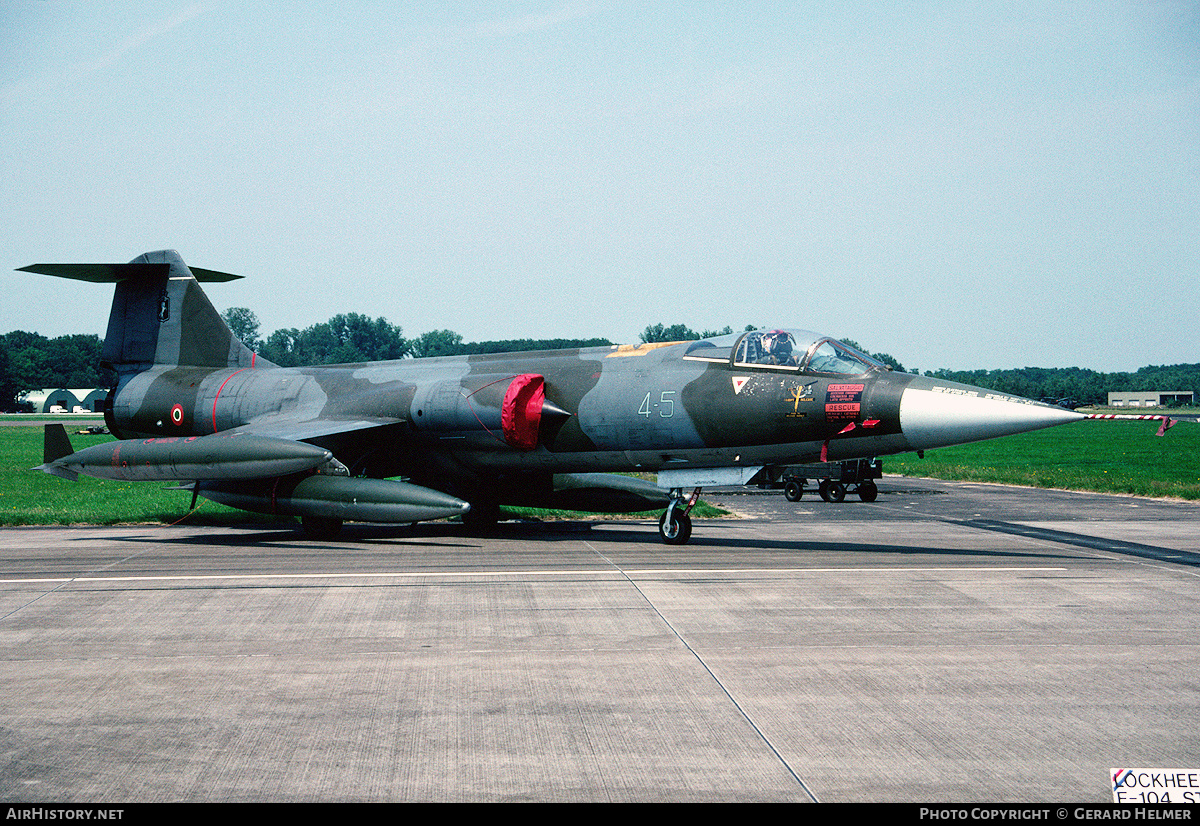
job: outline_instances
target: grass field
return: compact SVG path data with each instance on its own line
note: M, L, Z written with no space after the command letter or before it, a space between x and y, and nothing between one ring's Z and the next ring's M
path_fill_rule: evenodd
M1190 499L1200 499L1200 425L1181 421L1163 437L1156 437L1157 421L1082 421L1084 422L975 444L927 451L924 459L909 453L884 459L884 472L937 478ZM172 523L186 517L190 524L230 524L249 521L260 523L270 517L245 513L201 499L197 512L187 517L191 494L167 489L165 484L115 482L82 477L75 483L30 470L41 462L42 431L40 426L0 426L0 525L65 524ZM532 518L580 518L583 514L506 508L508 515ZM112 438L107 436L71 435L76 450ZM693 514L698 517L712 517L724 512L700 502Z
M927 451L923 460L910 453L884 459L884 472L944 479L1006 483L1019 485L1190 499L1200 499L1200 424L1184 421L1175 424L1162 438L1155 435L1160 423L1155 421L1089 420L1058 427L972 444Z
M110 524L138 522L167 523L177 521L188 512L191 493L184 491L169 491L164 484L107 481L81 476L77 482L71 482L29 469L42 463L42 428L38 426L2 426L0 430L0 525L75 524ZM238 511L207 501L188 521L229 523L242 520L247 516ZM76 450L111 440L110 436L75 435L71 434L72 443ZM261 522L266 517L255 516L253 520Z

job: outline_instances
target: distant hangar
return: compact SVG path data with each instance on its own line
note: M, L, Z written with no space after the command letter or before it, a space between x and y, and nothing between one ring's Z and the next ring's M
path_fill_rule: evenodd
M1194 405L1194 391L1168 391L1153 390L1149 391L1108 392L1108 407L1140 407L1144 408L1174 405Z
M18 402L31 405L33 413L57 413L102 412L104 400L109 392L105 389L42 389L29 391L18 396Z

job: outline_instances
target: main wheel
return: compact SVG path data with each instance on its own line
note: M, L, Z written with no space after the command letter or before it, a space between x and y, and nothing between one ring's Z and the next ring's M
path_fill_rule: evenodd
M500 517L500 507L498 503L486 500L472 502L470 510L461 517L464 526L473 533L489 533L495 529Z
M669 526L667 522L668 513L664 512L659 521L659 531L661 540L666 544L679 545L685 544L689 540L692 530L690 516L685 512L679 509L671 511L672 520Z
M343 525L343 520L339 518L312 516L302 516L301 520L302 532L310 539L333 539L340 533Z
M801 500L803 493L803 486L799 483L795 481L790 481L785 484L784 491L785 498L791 502L796 502Z
M874 502L878 496L878 489L876 483L871 480L867 480L859 484L857 492L861 500L865 502Z

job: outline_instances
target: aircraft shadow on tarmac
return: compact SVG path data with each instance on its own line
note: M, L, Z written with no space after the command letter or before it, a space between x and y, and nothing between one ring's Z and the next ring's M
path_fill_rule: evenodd
M639 535L626 530L614 530L610 523L583 521L512 521L498 524L485 533L473 533L454 523L421 523L403 527L360 524L347 525L338 541L307 539L291 526L283 525L254 532L187 534L172 535L170 531L127 537L123 541L175 545L229 547L268 545L274 549L292 548L314 550L325 548L332 550L358 545L423 547L435 544L440 548L479 548L482 543L514 541L554 543L585 535L589 543L601 544L638 542ZM1072 553L1031 552L961 547L939 547L843 541L818 541L731 537L697 537L684 549L666 548L655 542L657 536L647 524L646 538L647 550L654 550L658 556L673 555L695 559L707 549L790 555L821 552L852 554L892 554L900 556L921 555L991 559L1049 560L1091 558Z

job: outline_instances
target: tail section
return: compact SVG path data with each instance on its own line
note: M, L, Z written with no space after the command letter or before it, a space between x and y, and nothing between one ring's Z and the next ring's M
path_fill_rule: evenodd
M138 372L155 365L180 365L217 368L254 366L255 354L236 338L205 296L198 281L228 281L241 277L225 273L188 267L175 251L147 252L127 264L36 264L21 268L25 271L99 283L116 283L116 288L102 353L102 363L122 374Z

